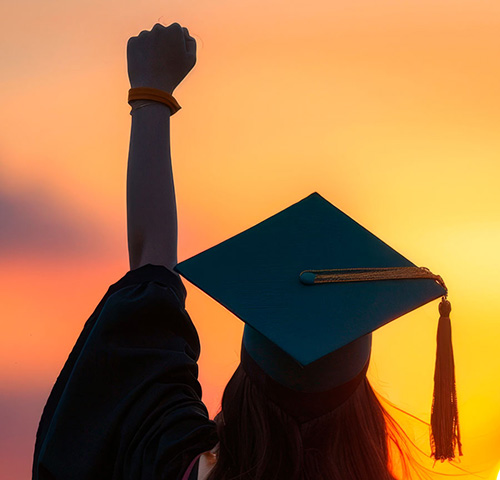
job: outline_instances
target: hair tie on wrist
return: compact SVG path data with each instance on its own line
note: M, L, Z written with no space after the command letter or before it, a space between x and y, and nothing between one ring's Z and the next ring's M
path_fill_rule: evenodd
M181 107L175 99L171 94L165 91L158 89L147 87L136 87L130 89L128 95L128 103L137 100L151 100L157 102L162 103L168 106L171 111L171 115L175 114Z

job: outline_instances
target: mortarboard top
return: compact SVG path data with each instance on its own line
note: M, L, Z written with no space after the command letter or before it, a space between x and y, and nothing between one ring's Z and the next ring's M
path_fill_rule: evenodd
M379 328L383 325L445 294L446 290L433 279L413 279L307 285L299 275L305 270L372 268L389 267L415 267L412 263L331 204L316 192L251 228L177 265L175 270L216 300L252 328L264 336L304 366L309 364Z
M415 265L327 201L316 192L304 199L245 231L177 265L174 269L245 322L240 366L255 384L263 387L271 400L300 422L315 418L334 409L352 395L365 375L371 348L371 332L407 313L437 298L442 297L438 327L434 389L431 419L431 446L434 459L454 459L456 447L460 456L461 450L450 318L451 306L447 299L447 290L441 277Z

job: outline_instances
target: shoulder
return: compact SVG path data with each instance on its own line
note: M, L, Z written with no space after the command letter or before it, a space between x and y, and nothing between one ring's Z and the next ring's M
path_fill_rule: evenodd
M51 393L40 422L35 449L35 479L42 467L54 473L54 478L66 478L64 472L78 471L78 478L110 478L122 471L130 472L130 478L153 478L159 468L167 473L165 478L176 478L198 452L207 450L215 444L215 428L201 399L202 391L197 379L198 371L199 341L196 330L184 308L185 290L178 276L161 266L148 265L128 273L111 286L86 324ZM82 450L81 444L89 447Z

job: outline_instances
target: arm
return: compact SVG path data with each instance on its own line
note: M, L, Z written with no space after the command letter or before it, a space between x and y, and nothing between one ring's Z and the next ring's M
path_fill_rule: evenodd
M130 268L135 269L148 263L165 266L172 270L177 262L177 218L174 185L170 152L170 109L162 103L135 101L146 106L135 109L133 104L127 176L127 225ZM186 29L177 24L166 27L156 24L150 32L145 31L129 40L127 50L129 79L132 87L143 86L157 88L171 93L193 67L196 60L196 44Z
M130 269L134 269L149 263L173 268L177 262L177 221L175 195L170 152L170 111L167 106L157 103L133 111L127 174L127 226Z

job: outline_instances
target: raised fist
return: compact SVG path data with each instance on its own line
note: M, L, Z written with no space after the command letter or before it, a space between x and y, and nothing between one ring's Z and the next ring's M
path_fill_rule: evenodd
M127 45L127 51L128 73L131 87L150 87L160 89L171 93L194 66L196 62L196 40L190 36L187 28L180 26L177 22L167 27L157 23L150 31L142 31L138 36L129 38Z

